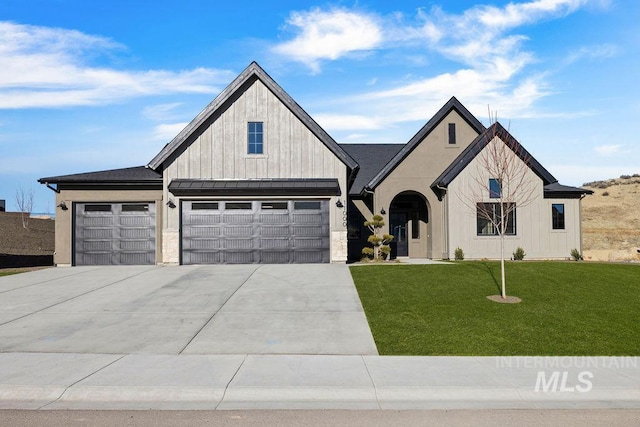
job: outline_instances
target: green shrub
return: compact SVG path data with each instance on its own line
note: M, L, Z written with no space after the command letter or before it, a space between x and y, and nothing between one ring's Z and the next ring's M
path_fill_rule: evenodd
M374 249L371 247L366 247L362 249L363 258L372 259L373 259L374 253Z
M571 250L570 254L573 260L575 261L579 261L583 259L583 258L578 249L575 248Z
M454 254L455 260L458 261L464 260L464 254L463 250L459 247L456 247Z
M523 248L519 247L517 247L517 248L513 253L513 260L519 261L523 260L526 255L526 254Z

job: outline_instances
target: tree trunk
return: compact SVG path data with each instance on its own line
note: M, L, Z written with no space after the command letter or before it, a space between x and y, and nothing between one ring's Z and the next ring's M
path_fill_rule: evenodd
M504 209L503 204L500 198L500 216L501 220L500 229L501 258L501 295L502 299L506 299L505 271L504 258L504 237L506 230L506 219L504 216Z

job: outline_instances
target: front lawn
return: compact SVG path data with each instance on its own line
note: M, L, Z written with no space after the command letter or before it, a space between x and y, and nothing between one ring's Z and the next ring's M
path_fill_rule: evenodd
M502 304L490 301L485 296L499 294L500 272L499 262L473 262L466 261L450 265L397 265L352 267L351 271L380 354L385 355L595 355L640 355L640 266L634 265L557 262L507 262L507 295L519 296L523 301L518 304Z

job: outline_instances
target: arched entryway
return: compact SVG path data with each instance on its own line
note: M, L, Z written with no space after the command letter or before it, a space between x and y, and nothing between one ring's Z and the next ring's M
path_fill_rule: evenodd
M427 258L430 253L429 242L428 236L430 235L429 212L428 200L421 194L414 191L404 191L395 196L390 204L389 217L389 228L390 234L394 235L394 242L392 246L397 257Z

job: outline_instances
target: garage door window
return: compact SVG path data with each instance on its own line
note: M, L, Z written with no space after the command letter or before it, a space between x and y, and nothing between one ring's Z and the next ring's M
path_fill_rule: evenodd
M284 210L288 209L288 207L287 202L265 202L261 203L261 208L267 210L265 209L276 210Z
M230 210L251 210L252 208L252 203L250 202L229 202L225 203L225 209Z
M294 209L297 210L320 210L321 208L321 202L317 201L296 201L294 204Z
M195 202L193 203L192 204L192 210L218 210L220 205L216 202Z
M149 204L123 204L122 207L122 212L148 212L149 208Z
M112 207L111 204L86 204L84 208L84 212L111 212Z

